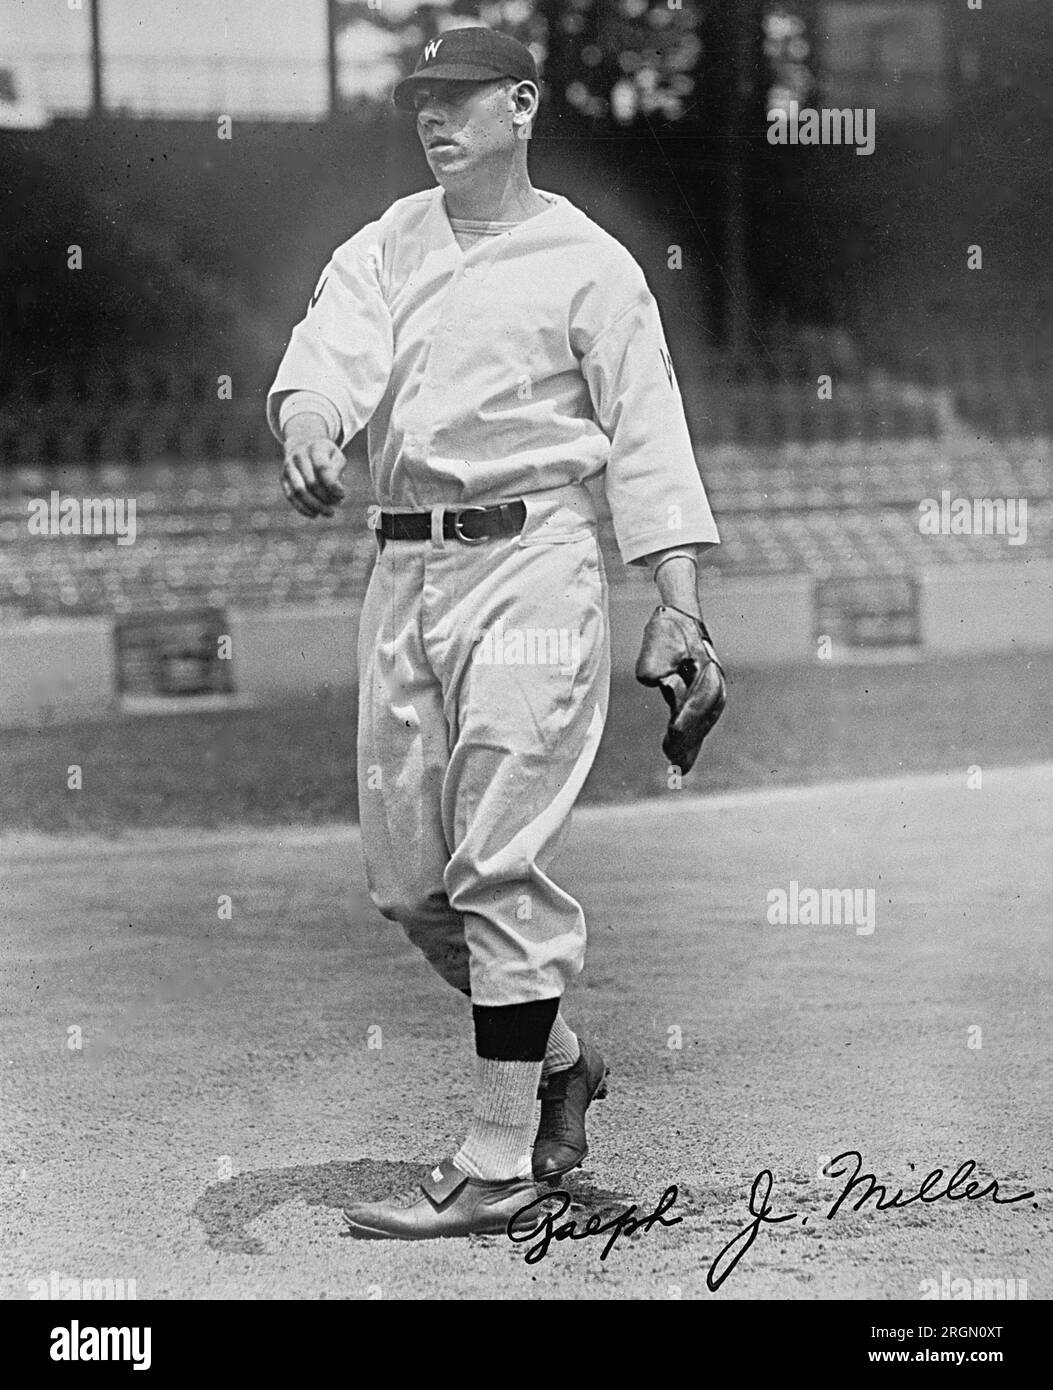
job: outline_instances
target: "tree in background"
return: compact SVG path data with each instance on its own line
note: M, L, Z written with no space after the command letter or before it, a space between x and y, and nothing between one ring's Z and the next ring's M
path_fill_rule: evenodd
M354 110L386 103L396 82L412 71L424 43L445 29L479 25L507 32L530 46L542 67L546 56L546 24L532 0L438 0L422 5L400 0L332 0L338 95L345 109Z
M396 0L333 0L339 93L348 106L386 101L393 85L413 67L424 41L447 28L478 24L508 32L532 48L547 88L546 98L556 112L570 110L592 120L628 126L641 115L678 121L698 98L698 70L702 52L700 0L666 0L648 4L648 0L438 0L422 5Z

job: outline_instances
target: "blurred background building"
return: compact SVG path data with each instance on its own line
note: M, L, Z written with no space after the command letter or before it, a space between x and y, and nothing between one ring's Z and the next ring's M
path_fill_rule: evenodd
M312 528L287 508L274 482L277 450L263 423L264 394L287 337L333 247L397 198L431 182L411 124L390 107L389 90L433 33L476 22L514 32L535 48L545 94L531 154L535 183L566 195L634 251L662 307L703 469L727 540L714 561L730 574L797 575L820 582L890 580L869 632L911 641L909 581L922 567L958 563L965 549L918 536L917 501L944 486L972 495L1029 496L1033 536L1047 535L1053 495L1049 374L1051 176L1045 142L1053 101L1044 69L1053 20L1035 0L1001 0L974 11L961 0L450 0L178 0L147 8L136 0L0 1L0 171L5 203L0 300L0 613L12 620L40 615L213 614L224 607L355 602L371 559L360 527ZM26 537L24 499L53 484L70 493L138 495L143 539L125 550L89 537L57 549ZM770 145L767 114L791 104L875 109L876 150ZM978 540L966 558L1015 560L1022 551ZM821 374L833 379L831 400L816 393ZM69 269L70 247L81 247L82 268Z

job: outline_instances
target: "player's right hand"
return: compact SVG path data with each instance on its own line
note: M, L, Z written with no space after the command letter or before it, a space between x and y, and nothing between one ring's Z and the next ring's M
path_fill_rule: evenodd
M347 460L337 444L328 439L316 439L308 441L286 443L281 484L287 500L301 514L312 519L320 515L330 517L334 516L334 508L342 503L346 494L339 480Z

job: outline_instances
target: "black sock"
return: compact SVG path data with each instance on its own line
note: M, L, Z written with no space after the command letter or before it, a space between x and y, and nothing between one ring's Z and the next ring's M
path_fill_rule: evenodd
M541 1062L544 1058L549 1035L561 1001L556 998L498 1007L473 1005L473 1015L477 1056L505 1061Z

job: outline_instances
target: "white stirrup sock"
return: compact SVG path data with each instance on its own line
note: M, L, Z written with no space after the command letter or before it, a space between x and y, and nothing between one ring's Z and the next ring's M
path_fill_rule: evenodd
M513 1178L529 1178L532 1174L531 1154L534 1137L536 1102L542 1064L538 1062L506 1061L476 1057L476 1091L472 1118L467 1137L453 1159L454 1165L472 1177L488 1180L509 1180Z
M580 1056L580 1045L576 1034L567 1025L561 1013L558 1011L550 1032L542 1068L542 1077L547 1077L553 1073L568 1069L576 1063Z

